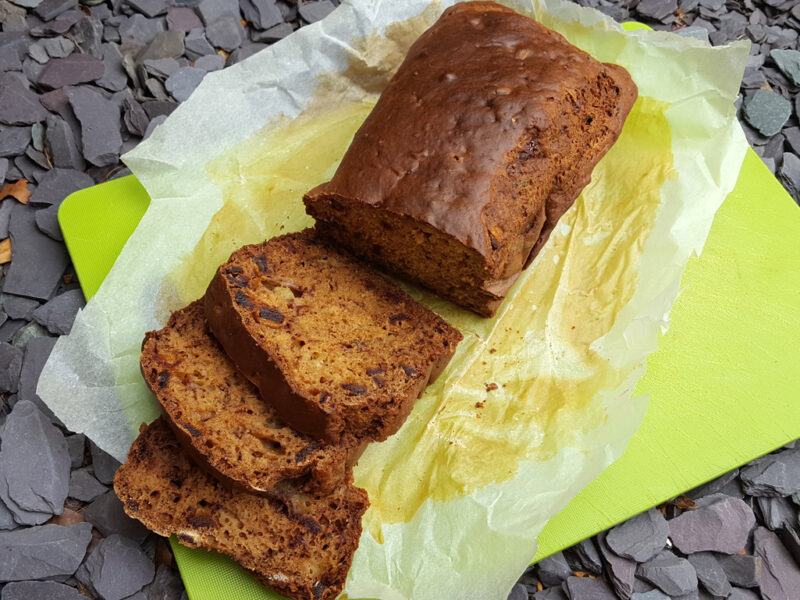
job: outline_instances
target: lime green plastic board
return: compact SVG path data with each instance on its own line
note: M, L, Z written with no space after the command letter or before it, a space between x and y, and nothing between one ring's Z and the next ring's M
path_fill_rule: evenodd
M800 261L800 210L753 151L749 150L736 187L718 212L702 257L691 259L682 280L683 291L671 313L672 325L649 360L646 376L640 381L635 393L651 395L647 415L622 457L581 492L542 532L537 558L543 558L800 437ZM64 201L58 219L86 297L94 294L150 202L146 192L134 177L127 177L75 193ZM226 557L182 547L173 540L173 548L191 600L262 600L279 598L265 590Z

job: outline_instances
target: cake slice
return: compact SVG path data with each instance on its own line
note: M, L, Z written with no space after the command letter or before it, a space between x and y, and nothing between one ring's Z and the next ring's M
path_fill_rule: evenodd
M167 419L178 439L202 466L208 467L228 482L249 491L279 496L295 489L330 491L344 480L347 467L354 462L361 448L359 442L350 436L335 446L299 433L280 421L273 407L261 400L255 387L237 371L209 330L201 302L197 301L173 314L163 329L147 333L142 347L141 368L146 382L157 398Z
M309 229L238 249L217 271L204 297L206 317L215 336L241 372L259 388L262 398L274 406L279 416L292 427L314 437L336 443L350 435L362 440L382 440L399 428L428 383L436 379L452 356L462 335L430 310L359 262L317 238L314 231Z
M308 214L315 218L319 231L340 246L383 269L426 286L446 298L483 316L493 315L512 284L545 243L556 224L590 180L592 170L616 140L638 94L630 75L620 66L600 62L527 16L493 2L461 2L450 8L413 45L352 142L331 180L310 191L304 198Z
M128 515L140 521L151 530L163 536L176 535L183 545L226 553L266 586L294 600L333 600L342 590L361 532L361 517L368 506L367 493L345 482L328 495L292 494L285 502L228 488L192 463L163 419L159 419L144 427L131 448L126 463L119 468L114 479L114 489Z

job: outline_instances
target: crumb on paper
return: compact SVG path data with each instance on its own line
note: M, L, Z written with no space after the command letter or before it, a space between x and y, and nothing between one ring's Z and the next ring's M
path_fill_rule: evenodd
M486 383L485 386L487 392L490 392L498 389L499 385L493 382L492 382L490 383Z

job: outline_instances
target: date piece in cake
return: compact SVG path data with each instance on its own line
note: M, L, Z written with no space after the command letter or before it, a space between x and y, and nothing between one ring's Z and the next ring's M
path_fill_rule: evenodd
M213 333L240 371L258 387L263 399L274 406L281 419L296 429L314 437L336 443L350 435L362 440L383 440L403 424L419 394L441 373L453 354L462 335L434 313L363 264L317 238L312 228L238 249L215 275L205 295L205 313Z
M114 481L114 488L127 514L140 521L151 530L163 536L176 535L183 545L218 551L230 556L266 586L294 600L334 600L342 589L361 534L361 518L368 505L366 492L345 482L328 495L294 494L282 501L229 488L193 464L163 419L158 419L149 426L145 426L132 446L125 464L118 469Z
M540 250L558 221L588 183L595 165L614 143L637 96L637 88L624 68L599 62L532 19L492 2L462 2L448 9L436 23L417 40L356 135L331 181L312 189L304 198L308 213L317 220L317 228L332 241L373 264L424 285L456 303L486 317L494 314L513 282Z
M157 398L167 420L179 440L201 465L212 469L214 474L247 491L280 496L296 489L325 492L332 490L345 479L347 468L357 457L361 446L355 438L344 439L341 444L331 445L299 433L282 422L271 405L261 399L256 388L237 371L209 330L201 302L197 301L173 314L163 329L147 333L142 347L141 366L146 382Z

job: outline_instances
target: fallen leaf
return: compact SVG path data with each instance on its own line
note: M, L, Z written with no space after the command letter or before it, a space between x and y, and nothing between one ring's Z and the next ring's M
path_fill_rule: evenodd
M10 237L0 241L0 264L4 264L11 261L11 241Z
M682 510L690 510L696 508L696 504L691 498L682 495L666 503Z
M11 197L23 204L27 204L32 193L28 189L28 181L25 179L21 179L13 183L6 184L0 191L0 200Z

